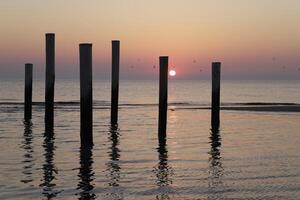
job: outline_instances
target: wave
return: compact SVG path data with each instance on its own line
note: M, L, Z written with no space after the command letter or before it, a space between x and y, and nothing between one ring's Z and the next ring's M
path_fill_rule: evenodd
M278 106L276 107L283 106L300 106L300 103L280 102L225 102L220 104L223 109L228 109L232 107L269 107ZM181 108L200 109L206 109L210 108L210 103L204 102L206 103L192 102L171 102L167 105L173 109ZM80 101L58 101L54 103L55 108L76 109L80 106ZM125 108L146 107L153 107L159 105L156 103L120 103L119 106L121 108ZM110 108L110 101L98 100L93 100L93 107L96 109L106 109ZM0 104L0 108L5 108L7 107L12 108L16 108L23 107L23 102L2 101ZM45 103L43 102L33 102L33 107L44 107Z
M300 105L300 103L277 102L224 102L226 103L221 103L222 106L232 106L236 105L253 106L265 106L284 105L282 106L289 105ZM210 105L210 103L206 103L186 102L169 102L168 104L172 106L205 106ZM80 105L80 101L58 101L53 103L55 104L53 105L62 106L67 106ZM125 106L155 106L159 104L155 103L121 103L118 105ZM1 101L0 106L11 105L21 105L25 104L23 102ZM94 100L92 104L97 105L110 106L110 101L98 100ZM35 101L37 102L32 102L33 105L38 106L43 106L46 104L43 102Z

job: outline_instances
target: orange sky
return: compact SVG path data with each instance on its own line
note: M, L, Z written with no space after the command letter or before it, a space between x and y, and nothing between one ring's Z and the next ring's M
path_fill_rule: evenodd
M34 62L36 78L44 78L44 33L49 32L56 32L56 67L57 77L77 78L79 70L78 57L78 43L83 42L93 42L94 77L105 78L110 78L110 67L111 39L121 39L121 72L120 77L125 79L146 78L156 78L159 70L152 65L158 66L158 55L170 55L170 68L175 68L177 72L177 78L208 78L210 74L210 62L215 61L222 61L223 78L245 79L266 78L296 79L300 74L300 24L300 0L220 0L216 1L202 0L116 0L112 1L98 0L83 1L79 0L53 0L49 1L31 0L0 0L0 22L1 26L0 49L0 77L23 77L24 62Z

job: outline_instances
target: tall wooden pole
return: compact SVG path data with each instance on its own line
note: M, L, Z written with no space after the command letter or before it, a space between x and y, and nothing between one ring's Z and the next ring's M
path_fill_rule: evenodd
M166 136L167 121L167 117L168 97L168 58L167 56L163 56L159 58L160 66L160 72L159 77L160 75L159 84L159 131L158 129L159 135L159 140L165 140Z
M111 124L116 125L118 122L118 108L119 90L119 71L120 53L120 41L112 41L112 73L111 92Z
M45 119L46 127L53 127L54 121L54 96L55 76L55 34L53 33L47 33L46 36L46 75L45 96Z
M81 141L81 145L84 146L92 145L93 143L93 112L92 107L93 101L92 92L93 94L92 87L92 44L83 43L85 44L79 44L80 52L80 115L81 123L80 121L81 127L80 131Z
M212 64L212 94L211 113L211 125L212 129L218 129L220 124L220 81L221 63L219 62L215 62L213 63Z
M26 122L32 118L32 81L33 65L30 63L26 63L25 66L25 84L24 101L24 118Z

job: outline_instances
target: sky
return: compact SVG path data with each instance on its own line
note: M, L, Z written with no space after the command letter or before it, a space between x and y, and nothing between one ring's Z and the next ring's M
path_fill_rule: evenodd
M38 79L44 79L45 73L45 33L52 32L56 34L56 78L79 78L79 43L91 42L93 46L93 77L101 79L109 79L111 72L111 40L121 40L121 56L120 79L154 79L158 77L159 56L169 56L169 68L176 70L178 79L209 79L211 71L211 62L218 61L222 62L222 78L227 79L299 79L300 73L300 0L162 0L90 0L86 1L78 0L0 0L0 78L23 78L24 72L24 63L30 62L34 64L34 76Z

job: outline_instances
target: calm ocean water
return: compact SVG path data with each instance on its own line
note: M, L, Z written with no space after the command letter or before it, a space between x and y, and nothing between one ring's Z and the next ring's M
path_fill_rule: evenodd
M33 115L32 124L23 124L23 80L0 80L0 199L300 199L300 133L300 113L272 112L221 111L221 129L219 133L212 134L210 130L210 110L184 109L175 109L199 106L209 106L211 90L209 81L169 81L169 102L167 144L164 148L159 147L157 139L158 97L158 81L120 81L120 106L118 130L110 130L110 81L94 81L94 149L80 150L79 129L79 80L56 80L55 99L58 103L55 109L54 138L45 137L44 122L44 108L41 103L44 99L44 81L34 81L33 94L33 101L38 102L33 107ZM221 100L225 105L254 102L283 103L300 103L300 81L222 81L221 90Z

